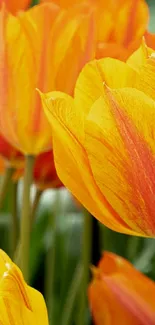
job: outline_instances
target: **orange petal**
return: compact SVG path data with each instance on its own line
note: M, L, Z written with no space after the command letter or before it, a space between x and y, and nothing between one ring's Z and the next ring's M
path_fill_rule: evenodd
M155 323L155 311L154 307L155 289L155 283L135 269L128 261L114 254L105 251L104 254L95 273L96 273L94 279L89 287L89 299L92 312L96 325L100 325L104 323L106 325L115 325L119 324L136 325L140 324L145 325L149 324L154 325Z
M122 46L116 43L108 43L100 42L97 44L96 55L96 59L100 59L104 57L110 57L118 59L124 61L129 57L130 53L130 51Z
M87 6L82 6L78 6L66 11L61 12L60 16L55 25L52 33L51 38L49 49L49 63L51 60L52 68L52 75L49 69L48 71L49 85L46 91L53 90L58 90L63 91L72 95L75 84L77 78L83 66L90 60L94 58L95 48L95 31L94 18L92 10ZM54 82L52 87L50 86L51 82L50 81L52 77Z
M146 31L145 36L145 38L147 46L155 50L155 34L153 33L149 33L151 32Z
M146 29L147 29L149 17L149 12L148 7L145 1L141 0L129 0L127 1L122 1L120 2L120 6L118 11L116 14L115 26L117 26L118 27L114 29L111 39L116 42L116 43L121 44L125 47L128 47L131 43L141 39L141 38L144 34Z
M7 8L12 14L16 14L19 10L22 10L27 9L31 2L31 0L8 0L10 1L6 0L0 0L0 8L2 4L5 4Z

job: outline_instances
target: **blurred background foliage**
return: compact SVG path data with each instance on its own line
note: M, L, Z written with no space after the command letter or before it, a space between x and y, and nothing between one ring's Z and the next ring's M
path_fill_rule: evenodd
M76 279L75 283L77 291L77 297L81 273L79 263L81 254L82 246L83 215L80 207L75 201L67 190L63 188L58 190L48 190L43 193L36 215L35 226L32 231L31 242L30 271L31 269L31 285L41 291L44 295L49 309L49 313L54 313L55 324L62 324L62 312L69 302L67 297L70 290L73 279ZM91 263L96 264L102 254L103 250L108 250L124 257L131 261L135 266L138 269L154 280L155 280L155 239L140 238L125 235L114 232L108 229L103 225L97 222L96 219L92 218L93 222L92 237L92 246ZM12 189L11 184L0 214L0 247L6 251L11 256L11 244L8 240L11 229L10 207L11 205L11 193ZM150 7L150 31L155 32L155 0L147 0ZM72 302L74 302L74 306L73 311L75 316L71 319L76 319L78 297ZM19 195L21 192L22 182L18 187ZM54 271L54 283L51 283L52 275ZM51 295L52 287L54 288L54 296ZM32 5L36 4L40 1L34 0ZM51 263L53 256L56 263ZM20 206L20 194L18 205ZM77 324L73 320L71 324Z

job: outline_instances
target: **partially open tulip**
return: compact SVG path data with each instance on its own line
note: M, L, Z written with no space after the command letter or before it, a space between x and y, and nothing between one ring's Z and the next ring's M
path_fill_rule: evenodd
M155 237L155 212L154 208L155 202L155 147L154 136L155 114L155 58L154 53L150 55L151 50L145 46L143 52L140 48L130 59L128 63L108 58L88 63L83 70L79 77L76 85L74 98L62 93L51 93L42 95L43 105L48 118L52 126L55 162L58 175L62 181L76 197L95 217L113 230L130 234ZM140 58L137 64L137 57Z
M50 188L58 188L63 186L63 185L57 175L54 163L53 151L52 150L50 151L42 154L37 157L35 162L34 171L34 181L37 187L41 190L47 189Z
M0 0L0 6L1 8L2 4L5 4L7 8L12 14L16 14L19 10L22 10L27 9L31 2L31 0Z
M94 51L93 20L91 9L82 6L75 9L67 10L60 10L55 4L43 4L34 7L26 12L20 13L16 18L6 11L4 6L0 12L0 112L0 131L11 144L25 154L36 155L45 151L51 148L51 131L47 120L42 109L39 95L36 91L36 87L43 91L56 90L62 90L71 94L73 91L77 77L83 66L92 56Z
M10 325L16 324L17 325L32 325L36 324L41 325L48 325L48 319L47 312L44 300L41 294L36 290L28 286L24 280L21 272L18 268L1 249L0 252L0 312L0 323Z
M68 0L54 0L55 3L59 5L64 8L69 8L76 4L83 3L88 4L94 10L95 14L95 19L97 31L96 58L111 57L118 58L122 60L126 60L129 55L140 45L141 39L145 32L148 26L149 16L149 12L148 7L145 0L111 0L107 1L103 0L78 0L74 1ZM53 0L42 0L42 2L52 2Z
M155 283L134 268L128 261L121 257L105 251L104 254L97 268L94 269L94 276L88 291L89 302L93 318L94 318L95 325L116 325L120 324L133 325L155 325L155 307L154 303L155 297Z

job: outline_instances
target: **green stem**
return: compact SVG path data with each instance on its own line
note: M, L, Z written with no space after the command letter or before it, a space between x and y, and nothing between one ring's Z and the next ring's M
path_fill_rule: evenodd
M12 182L12 214L11 212L12 220L12 226L11 237L12 235L11 242L11 246L12 256L14 256L15 251L17 247L18 233L18 225L19 227L18 220L18 213L17 202L17 198L18 182Z
M12 167L7 167L5 171L5 172L4 176L0 185L0 208L1 208L7 192L9 184L11 180L13 173L15 169Z
M34 200L32 205L31 216L31 224L32 228L35 220L36 214L36 213L40 200L41 197L43 193L43 191L37 188L36 191Z
M56 245L57 225L57 219L59 212L59 204L60 206L59 197L59 190L57 190L53 209L51 216L49 216L49 226L51 227L52 231L52 243L49 248L47 252L46 263L45 285L45 298L49 314L49 318L51 322L51 324L54 324L54 289L55 273L55 269L56 249Z
M93 218L90 213L86 210L84 209L83 215L84 215L83 237L82 250L82 260L83 272L80 290L79 310L78 319L78 325L86 324L86 312L88 304L87 301L87 290L89 279L89 271L91 260L91 256L92 236L92 218Z
M22 202L21 221L20 238L21 242L20 259L20 265L26 282L29 282L29 256L30 242L31 222L30 218L31 216L31 211L30 192L31 186L33 179L33 175L34 157L29 155L25 157L25 166L24 179L23 198Z
M64 309L62 313L62 318L61 325L71 325L72 323L72 315L75 303L76 297L77 299L77 294L78 294L81 281L82 277L82 270L81 263L79 263L76 268L72 281L70 287L66 300L64 307Z
M44 192L40 190L37 190L36 193L34 200L32 204L31 214L30 219L31 225L30 225L31 227L31 231L32 229L35 218L36 214L36 211L38 207L42 193ZM16 245L16 250L14 256L14 262L18 265L20 265L20 261L21 249L21 243L19 240L17 247Z

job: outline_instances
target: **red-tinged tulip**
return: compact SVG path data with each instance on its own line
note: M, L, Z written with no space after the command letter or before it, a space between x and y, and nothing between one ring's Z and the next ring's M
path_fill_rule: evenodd
M55 167L54 162L53 152L51 151L47 152L40 155L36 158L34 169L34 181L37 186L40 190L42 190L50 188L58 188L63 186L57 175Z
M88 294L90 306L95 325L117 325L121 324L132 325L155 325L155 307L154 303L155 297L155 283L134 268L128 261L121 257L105 251L104 254L97 268L94 269L94 276L88 290Z
M6 163L6 164L16 168L19 168L23 166L24 164L24 157L21 152L20 152L11 145L5 140L3 136L0 136L0 155Z
M36 155L48 150L51 146L51 131L47 120L42 109L39 95L36 89L36 87L43 91L56 90L62 90L69 93L73 92L74 87L77 77L83 66L92 56L94 51L93 20L91 9L82 6L69 10L60 10L55 4L43 4L34 7L26 12L24 12L15 17L10 14L3 8L0 13L0 68L1 72L0 77L0 131L11 145L19 149L23 154Z
M9 325L35 325L33 324L42 325L49 325L48 320L47 311L43 297L38 291L34 289L27 285L20 270L1 249L0 251L0 324Z
M125 61L132 52L140 45L141 39L145 32L148 26L149 16L149 12L148 7L145 0L112 0L108 1L102 0L78 0L74 1L68 0L42 0L42 2L51 2L53 1L60 6L64 8L69 8L74 5L81 3L86 3L91 6L95 13L95 18L97 31L96 58L99 59L105 57L112 57L120 59Z
M9 11L13 14L16 14L19 10L23 10L27 9L31 2L31 0L0 0L0 7L4 4L5 4L8 10Z
M62 93L51 93L42 95L43 106L52 127L54 154L57 173L63 183L82 204L100 221L113 230L129 234L155 237L155 213L154 209L155 201L155 160L154 156L155 150L154 135L155 113L155 56L153 52L150 56L151 50L144 45L132 56L127 63L108 58L88 63L81 73L77 81L74 98Z

